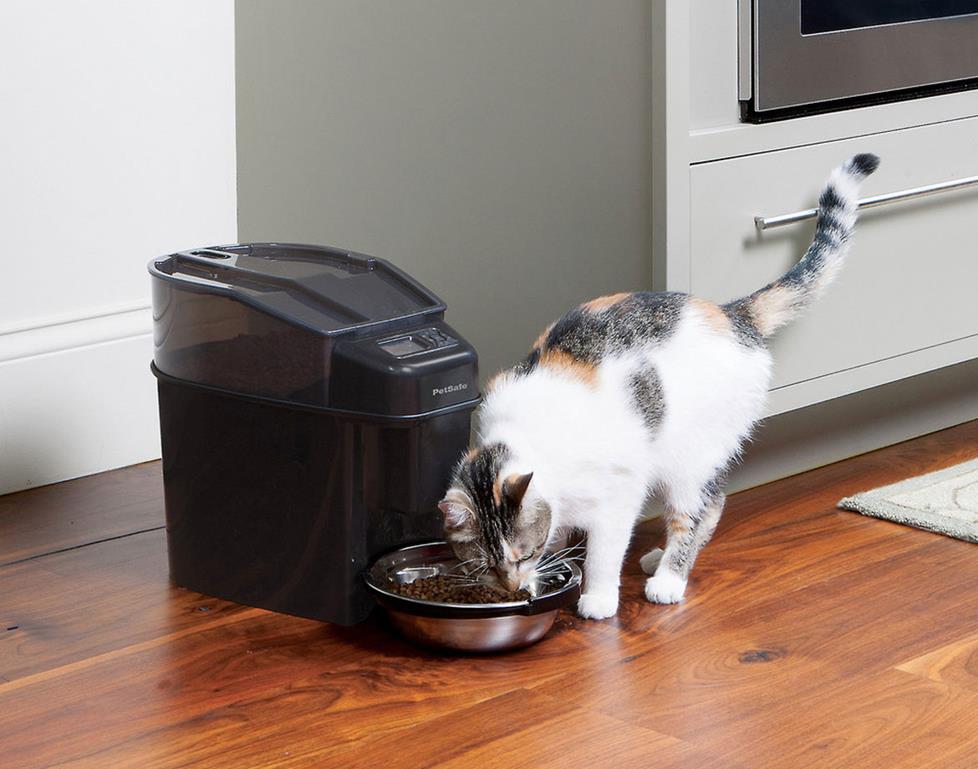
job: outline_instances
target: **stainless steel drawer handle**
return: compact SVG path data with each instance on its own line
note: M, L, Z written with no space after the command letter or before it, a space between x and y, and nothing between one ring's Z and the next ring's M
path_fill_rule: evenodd
M971 187L978 186L978 175L884 194L861 199L858 204L858 209L866 209L912 199L920 198L940 193ZM817 216L817 209L812 209L771 217L756 216L754 219L756 227L760 230L764 230L782 226L813 218Z

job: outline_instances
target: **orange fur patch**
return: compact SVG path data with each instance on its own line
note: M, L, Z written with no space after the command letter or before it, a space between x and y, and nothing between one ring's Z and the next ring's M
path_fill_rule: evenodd
M552 322L538 337L532 345L531 350L541 350L545 344L546 340L554 325Z
M767 337L790 320L795 313L794 306L799 297L799 291L783 286L776 285L759 294L753 299L751 307L754 323L762 336Z
M502 484L503 480L501 477L497 476L494 481L492 490L494 502L497 507L500 507L502 503Z
M578 360L568 353L560 350L548 349L541 354L539 364L560 372L570 377L578 379L587 384L594 384L597 374L596 367L588 363Z
M677 518L670 518L668 522L668 530L670 535L681 537L688 533L691 528L686 520Z
M730 320L720 307L714 303L707 300L694 297L690 299L690 304L697 309L700 315L711 328L720 333L732 333L732 328Z
M581 305L582 309L592 312L599 312L607 309L629 297L631 293L623 292L599 297L589 301Z

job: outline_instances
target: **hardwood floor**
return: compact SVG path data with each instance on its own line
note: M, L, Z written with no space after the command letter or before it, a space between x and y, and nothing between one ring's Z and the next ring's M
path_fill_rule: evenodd
M412 646L391 635L380 616L350 630L244 607L171 587L167 575L159 464L153 463L0 498L0 767L218 767L683 767L735 769L853 767L965 769L978 762L978 549L971 544L834 509L835 501L848 494L978 456L978 421L732 496L714 541L702 553L683 605L657 607L644 602L637 556L660 538L658 523L641 527L624 574L621 611L613 621L587 622L565 613L545 641L521 652L491 657L450 657Z

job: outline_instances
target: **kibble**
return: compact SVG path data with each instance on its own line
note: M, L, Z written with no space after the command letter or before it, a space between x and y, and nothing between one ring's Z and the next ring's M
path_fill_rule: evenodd
M508 591L487 584L471 585L459 585L459 580L451 577L437 576L415 580L410 583L394 583L387 586L390 591L406 597L442 603L471 604L486 604L528 600L531 596L527 590Z

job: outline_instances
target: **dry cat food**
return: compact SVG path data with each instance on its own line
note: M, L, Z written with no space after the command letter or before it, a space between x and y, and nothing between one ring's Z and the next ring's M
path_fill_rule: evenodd
M413 582L404 584L394 583L387 586L390 591L406 597L443 603L474 604L499 603L528 600L531 596L528 590L508 591L485 584L473 585L459 585L460 580L454 577L437 576L417 579Z

